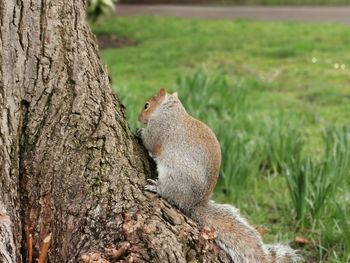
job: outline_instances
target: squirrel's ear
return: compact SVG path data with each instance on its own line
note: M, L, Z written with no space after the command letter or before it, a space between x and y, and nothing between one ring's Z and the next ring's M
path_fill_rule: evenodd
M158 95L157 93L158 97L165 97L167 93L165 89L163 88L161 88L158 93Z
M176 97L177 99L178 97L178 92L174 92L172 95Z

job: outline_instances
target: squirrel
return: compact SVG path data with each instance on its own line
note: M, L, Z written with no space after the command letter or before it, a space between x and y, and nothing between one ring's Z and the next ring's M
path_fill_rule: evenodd
M291 247L278 244L272 245L265 245L257 231L240 215L239 210L230 205L216 203L210 199L219 175L221 156L220 145L213 131L205 124L189 115L180 101L177 93L169 94L162 87L156 95L147 100L139 116L139 121L147 126L136 131L150 155L156 162L158 174L158 180L148 179L144 190L154 192L178 208L185 214L197 222L200 227L209 227L214 230L217 235L216 242L230 257L234 263L260 262L265 263L292 263L301 261L300 256Z

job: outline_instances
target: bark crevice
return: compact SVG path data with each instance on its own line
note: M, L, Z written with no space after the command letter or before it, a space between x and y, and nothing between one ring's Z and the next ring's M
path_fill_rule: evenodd
M28 116L29 112L30 102L26 100L22 99L21 102L21 111L22 115L21 120L21 131L19 135L19 157L18 155L19 161L19 171L18 176L19 180L18 189L17 193L20 198L19 211L20 220L22 223L21 229L22 237L25 237L29 234L31 230L29 228L23 227L23 222L25 222L25 209L22 204L24 204L28 202L27 198L27 194L25 186L27 181L24 171L24 157L25 147L31 147L31 145L27 145L27 137L25 132L27 125L29 121ZM26 262L27 260L27 250L28 250L25 238L21 239L21 247L20 251L23 261Z

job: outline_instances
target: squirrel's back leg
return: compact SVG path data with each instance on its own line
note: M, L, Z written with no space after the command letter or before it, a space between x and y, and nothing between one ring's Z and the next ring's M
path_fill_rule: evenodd
M183 212L189 216L191 211L201 201L205 194L204 186L207 184L200 182L207 179L205 177L199 170L195 171L192 169L185 166L186 165L174 167L175 163L170 166L165 164L157 162L158 178L157 193L162 197L172 204L176 206ZM192 173L191 176L187 173ZM197 198L192 198L195 196Z

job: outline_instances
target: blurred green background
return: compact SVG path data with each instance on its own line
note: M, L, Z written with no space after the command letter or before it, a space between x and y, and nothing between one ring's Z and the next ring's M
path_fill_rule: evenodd
M104 17L94 22L91 26L99 41L102 59L107 65L113 88L124 104L131 129L138 127L137 117L146 100L163 86L170 92L178 91L181 100L190 114L208 124L215 132L221 144L223 158L220 178L213 198L220 202L234 204L261 231L265 242L288 242L295 248L299 249L308 262L350 262L350 224L349 220L350 200L350 73L350 31L348 25L326 24L310 24L295 22L264 22L244 20L217 20L213 21L150 16L135 17Z

